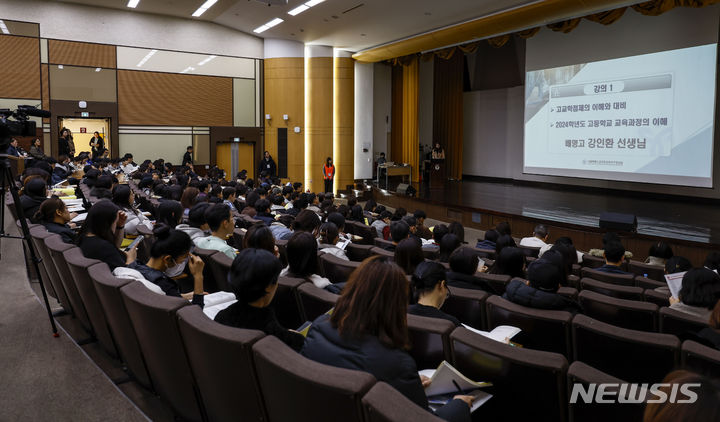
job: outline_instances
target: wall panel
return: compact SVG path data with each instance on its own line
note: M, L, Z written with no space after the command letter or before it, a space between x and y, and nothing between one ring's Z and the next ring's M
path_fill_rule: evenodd
M107 68L116 68L116 51L114 45L84 43L80 42L53 40L49 40L48 45L49 63L56 64L61 64Z
M167 162L179 165L186 150L187 146L192 145L192 134L141 134L121 133L119 136L119 155L122 156L127 153L132 153L134 157L134 162L140 163L146 159L154 160L162 157Z
M49 65L50 98L53 100L60 100L110 102L117 102L116 71L112 69L102 69L98 72L95 68L69 66L65 65L62 70L56 65Z
M0 57L3 63L0 67L0 97L9 98L24 98L41 99L41 91L40 56L38 38L32 38L16 36L0 35Z
M248 79L233 79L233 126L255 126L255 114L256 110L255 97L256 92L255 87L255 81Z
M118 100L120 125L140 125L144 124L161 125L231 126L233 122L233 105L232 101L233 83L230 78L118 70Z

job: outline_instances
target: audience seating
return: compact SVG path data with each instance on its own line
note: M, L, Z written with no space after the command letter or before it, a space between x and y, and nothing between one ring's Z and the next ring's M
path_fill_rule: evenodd
M696 372L702 374L706 374L716 376L720 371L720 350L706 346L694 341L688 340L682 343L681 352L682 367Z
M131 322L120 291L122 287L132 281L114 277L106 263L102 262L93 265L88 268L88 273L94 285L99 300L105 313L107 321L120 357L125 364L129 373L139 383L147 389L153 389L142 352L139 345L137 336Z
M62 295L67 297L67 292L62 292L63 287L59 276L47 249L44 243L45 239L53 234L48 232L43 226L38 225L30 229L31 240L39 261L39 266L41 274L47 293L51 296L61 300L61 303L68 306L67 312L71 312L72 303L68 302L62 302Z
M342 283L347 282L350 276L355 269L359 267L360 263L352 261L347 261L330 254L326 253L320 256L319 260L325 276L327 278L333 283Z
M297 287L299 302L305 321L313 321L318 317L333 308L339 296L317 287L312 283L303 283Z
M90 333L92 333L92 329L89 317L76 283L64 255L64 251L78 247L65 243L59 235L47 233L49 235L44 237L43 243L50 259L44 263L54 268L55 272L59 277L59 287L56 291L61 297L66 296L60 301L67 300L63 306L76 317L83 327Z
M415 361L418 369L435 369L444 360L451 362L450 340L449 337L451 333L456 327L452 322L444 319L426 317L408 314L407 318L411 349L408 351Z
M380 248L387 250L387 247L391 247L391 248L395 246L391 240L385 240L377 237L373 239L374 245Z
M233 232L232 239L233 245L236 249L241 250L243 247L243 243L244 237L247 231L247 230L239 228L235 228Z
M306 320L303 313L297 289L300 285L307 282L303 279L284 277L279 277L277 289L271 305L280 324L284 327L292 329L300 327Z
M637 276L636 275L635 280L636 286L645 289L654 289L660 287L667 287L667 283L664 281L658 281L643 277Z
M654 303L660 307L665 307L669 306L670 293L659 292L654 290L648 289L643 290L643 300L650 303Z
M359 222L347 222L346 227L352 224L353 228L354 235L362 237L362 244L373 245L373 241L377 236L377 232L375 228L364 224Z
M495 260L497 255L495 250L489 249L474 248L478 251L478 255L482 258L486 258Z
M573 358L616 377L621 377L629 382L647 383L660 382L679 362L680 341L673 335L632 330L618 327L596 320L584 315L575 315L572 324Z
M591 255L587 254L583 254L582 265L582 267L591 268L598 268L606 264L604 258Z
M496 274L482 273L476 273L475 276L485 281L491 285L497 293L499 295L505 294L506 286L511 280L511 277L507 275Z
M642 276L652 280L660 281L664 281L665 269L663 266L653 265L646 264L642 262L633 260L629 260L627 265L628 267L628 272L635 274L637 276Z
M518 245L518 247L522 250L526 257L538 258L539 252L541 248L540 247L536 247L522 246Z
M266 414L253 361L252 346L265 335L261 331L240 329L216 323L208 318L199 306L185 306L177 311L179 329L192 372L198 387L208 421L235 421L239 419L251 421L267 420Z
M556 293L563 296L567 297L575 301L577 300L577 297L579 293L577 289L573 287L564 286L560 287L559 287Z
M457 287L449 287L450 295L446 300L442 308L443 311L457 318L462 322L474 328L483 330L487 327L485 311L485 302L490 294L481 290L459 288Z
M210 255L206 264L209 265L217 290L222 291L232 291L228 281L228 276L233 260L223 253L221 252L217 252Z
M480 382L492 382L493 386L486 390L495 396L479 409L483 420L491 421L508 420L532 420L567 421L567 382L566 375L568 363L563 355L555 353L514 347L487 338L460 327L453 331L450 337L452 346L452 361L456 369L472 380Z
M425 259L433 261L439 259L440 254L439 253L439 249L422 249L422 252Z
M188 421L199 421L203 419L196 388L180 334L177 321L177 311L183 307L190 306L189 302L182 298L153 294L140 282L134 281L120 288L124 303L138 339L155 391L170 404L177 416Z
M435 416L430 412L418 406L388 384L381 382L377 382L362 399L362 403L364 412L364 418L366 422L395 422L402 421L425 422L442 422L443 420Z
M573 316L570 312L555 310L544 310L531 308L515 304L498 296L491 296L486 302L488 330L491 330L500 325L506 325L518 327L523 330L512 340L528 348L547 351L561 354L569 358L571 354L571 321Z
M581 273L583 278L587 277L596 280L604 282L609 283L627 286L635 286L634 275L631 275L608 273L596 270L589 268L582 268Z
M349 422L363 422L363 413L362 398L376 382L374 377L369 373L324 365L305 358L273 336L266 336L252 346L253 356L261 391L270 421L295 421L299 422L310 421L315 422L343 420Z
M659 320L660 332L664 333L677 335L678 337L682 338L688 335L688 333L693 334L709 326L709 322L702 318L692 315L667 307L661 307L659 313Z
M578 300L583 309L584 314L595 319L624 328L647 331L657 331L657 322L658 306L652 303L614 298L610 296L587 290L582 290L578 296Z
M287 266L288 264L287 253L286 245L287 247L288 240L284 240L276 239L275 241L275 245L277 246L280 257L281 262L283 266Z
M209 258L214 254L219 252L216 250L211 250L195 247L194 248L192 253L196 255L201 258L204 263L203 274L203 281L205 290L211 293L220 290L218 283L215 279L214 275L213 266Z
M580 283L581 289L591 291L621 299L634 300L642 300L643 296L643 289L639 287L619 285L600 281L589 278L581 278Z
M352 243L348 243L345 249L346 254L351 261L360 262L364 261L368 257L372 256L372 251L373 245L365 245L357 244L350 242Z
M391 258L394 258L394 252L386 250L382 248L376 246L371 248L371 251L373 255L379 255Z
M581 395L578 395L575 403L569 402L569 421L574 422L605 422L609 421L618 422L636 422L642 420L645 403L617 403L609 404L596 402L594 394L591 403L585 403ZM579 384L588 388L588 384L622 384L626 382L596 369L580 361L571 363L567 373L568 383L568 397L572 398L573 384ZM617 393L619 397L620 386L612 387L607 387L605 391Z

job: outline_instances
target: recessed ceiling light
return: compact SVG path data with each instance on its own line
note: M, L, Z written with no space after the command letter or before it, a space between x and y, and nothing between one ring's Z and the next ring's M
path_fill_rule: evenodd
M312 7L325 1L326 0L311 0L305 3L305 5L309 7Z
M199 61L198 66L202 66L206 64L217 57L218 56L213 55L206 58L200 62Z
M6 25L3 20L0 20L0 30L1 30L3 34L10 34L10 33Z
M201 16L204 12L214 5L217 1L218 0L206 0L192 15L193 17L197 17Z
M261 33L283 22L284 22L284 20L279 18L276 18L259 27L253 30L253 32L257 33Z
M288 12L289 15L295 16L309 9L310 7L304 4L301 5L293 9Z
M95 69L95 72L99 72L103 69L99 67Z
M153 49L136 65L137 67L141 67L158 51Z
M58 69L62 69L60 70L64 69L64 66L63 65L58 65Z
M140 0L129 0L127 4L127 7L132 8L136 8Z

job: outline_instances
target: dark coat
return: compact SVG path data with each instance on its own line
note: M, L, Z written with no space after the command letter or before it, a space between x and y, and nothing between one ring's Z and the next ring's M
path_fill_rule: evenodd
M453 323L456 327L461 325L461 323L458 319L453 316L448 314L437 308L430 306L420 304L416 303L408 306L408 313L414 315L433 318L444 319L449 321Z
M581 308L579 304L571 299L556 293L546 292L525 284L524 282L518 279L512 279L506 287L506 291L503 295L503 298L519 305L537 309L558 310L562 310L574 313L580 312Z
M189 151L184 154L182 162L182 166L193 164L192 153L190 153Z
M276 165L275 161L271 158L267 161L264 157L260 162L258 166L258 174L262 173L263 171L267 172L268 176L272 177L276 175Z
M46 198L31 196L26 194L20 196L20 204L24 213L25 218L29 218L32 223L38 223L34 216L39 209L41 204Z
M269 335L273 335L295 350L299 352L304 343L305 338L301 334L289 331L279 323L272 308L261 308L253 307L245 303L238 301L218 313L215 318L215 321L229 326L246 329L254 329L262 331Z
M141 264L136 261L127 266L130 268L136 270L142 274L145 279L160 287L167 296L182 297L177 283L162 272L155 269L151 268L144 264ZM204 296L195 294L194 293L192 303L202 307L204 307Z
M500 294L493 287L491 284L484 280L474 276L456 272L448 271L446 274L446 281L448 286L467 289L480 290L486 291L490 294Z
M257 213L254 218L261 221L265 222L266 225L269 226L275 221L275 219L271 214L267 213Z
M76 237L76 233L68 226L64 224L60 224L52 222L43 224L47 231L52 233L59 234L65 243L74 244Z
M308 334L304 347L301 352L306 358L325 364L337 367L368 372L374 376L379 381L383 381L389 384L409 399L423 408L428 409L428 403L414 359L405 351L385 346L374 336L366 336L361 339L347 339L340 336L336 328L332 327L328 315L324 315L315 320ZM470 420L469 407L459 400L453 400L438 411L438 416L448 419L459 420Z
M627 275L631 274L620 269L620 267L614 265L606 264L600 267L594 269L606 273L619 274Z

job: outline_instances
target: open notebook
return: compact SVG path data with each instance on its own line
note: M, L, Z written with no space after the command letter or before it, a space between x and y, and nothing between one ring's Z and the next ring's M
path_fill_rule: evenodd
M427 369L419 371L419 374L430 378L431 382L425 390L430 406L436 408L442 406L458 394L469 395L474 397L471 412L474 411L492 397L492 395L479 389L490 386L492 386L492 383L482 382L476 382L466 377L446 361L442 361L437 369Z
M522 332L520 328L511 326L503 325L495 327L492 331L489 332L476 329L465 324L462 324L462 326L469 330L473 332L502 343L509 343L510 338L511 339L520 332Z

